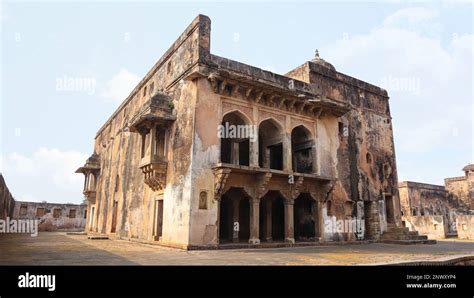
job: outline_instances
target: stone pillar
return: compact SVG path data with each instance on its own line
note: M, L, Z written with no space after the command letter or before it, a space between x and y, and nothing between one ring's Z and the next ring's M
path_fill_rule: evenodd
M252 244L260 244L259 233L259 210L260 200L258 199L253 198L249 198L250 208L250 236L249 243Z
M368 205L364 210L365 220L365 240L379 240L381 235L380 222L379 214L378 209L378 205L377 201L366 201L363 203Z
M231 228L232 230L232 241L235 242L239 242L239 231L236 231L234 228L234 223L238 222L239 223L239 227L240 229L239 215L240 199L233 199L232 204L232 215L233 213L232 220Z
M283 142L283 170L286 171L292 171L292 153L291 138L291 134L287 133L285 134L284 134L282 138Z
M264 152L264 162L263 167L266 168L270 168L270 149L268 147L265 147L263 148Z
M323 207L323 203L320 201L315 200L314 202L313 213L313 218L315 222L315 238L318 239L318 238L322 240L324 236L324 228L323 213L322 211Z
M255 130L254 128L254 133L256 134L255 141L252 142L252 138L250 138L250 150L249 165L252 167L259 167L258 154L259 156L259 143L260 141L258 137L259 132L259 130L258 126ZM253 123L258 123L259 114L258 109L258 107L254 106L252 112L253 119Z
M272 241L272 201L271 199L267 199L265 206L265 235L266 241Z
M232 164L234 164L238 165L239 163L239 145L241 145L237 142L232 142L232 146L231 148L232 152L231 154L232 160Z
M149 148L150 156L150 160L152 160L155 158L156 154L156 126L154 125L153 124L150 130L150 144L149 142L150 150Z
M292 199L286 199L284 202L285 207L284 211L285 221L285 242L290 243L295 243L294 234L294 200Z
M315 144L313 139L313 144L311 148L312 162L312 173L318 173L317 156L316 144Z
M258 137L256 141L252 141L252 139L250 139L250 143L249 164L251 167L259 167L258 158L258 146L259 142Z

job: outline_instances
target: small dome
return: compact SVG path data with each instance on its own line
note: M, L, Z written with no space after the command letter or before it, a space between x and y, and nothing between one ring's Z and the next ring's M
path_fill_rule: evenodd
M474 171L474 164L469 164L465 166L462 170L465 171Z
M334 71L336 70L334 66L328 62L321 58L320 58L318 49L315 52L315 56L311 61L314 63L330 69Z

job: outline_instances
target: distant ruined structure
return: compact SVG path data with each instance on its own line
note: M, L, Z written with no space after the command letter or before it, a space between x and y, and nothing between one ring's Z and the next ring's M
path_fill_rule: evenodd
M87 206L83 204L79 205L75 204L62 204L42 202L41 203L33 202L15 201L7 186L2 174L0 174L0 220L15 219L15 220L19 219L38 220L38 231L84 231L87 214Z
M364 219L365 229L362 239L419 239L402 226L389 98L385 90L339 72L319 55L284 75L277 74L211 54L210 49L211 20L200 14L178 38L98 131L92 155L77 172L85 175L84 194L88 201L87 232L187 249L242 244L256 246L266 243L287 243L356 240L356 234L325 230L325 220ZM218 126L255 128L256 136L218 137Z
M64 231L65 232L74 232L84 231L87 214L87 207L86 205L41 202L31 202L17 201L14 210L12 218L17 219L27 219L31 220L35 219L38 220L38 230L42 232Z
M433 239L441 239L450 236L456 236L461 239L474 239L474 165L470 164L463 168L465 175L460 177L446 178L444 186L434 185L407 181L399 183L399 191L402 209L402 219L405 225L411 229L424 234Z
M0 220L4 220L8 217L12 218L13 216L15 201L7 186L4 178L1 172L0 175Z

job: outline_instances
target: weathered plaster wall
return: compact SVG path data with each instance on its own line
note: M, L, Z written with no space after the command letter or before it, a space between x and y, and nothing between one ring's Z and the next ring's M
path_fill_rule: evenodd
M443 239L446 237L447 229L447 224L443 216L433 215L426 215L424 216L405 216L404 218L406 226L412 231L418 231L420 234L428 236L429 239Z
M350 104L352 111L341 117L336 125L338 132L337 155L335 165L340 183L337 183L333 193L333 200L336 205L336 216L340 217L344 215L344 204L349 201L355 202L362 201L384 201L378 205L385 208L385 194L394 197L391 202L394 213L394 224L401 224L401 217L397 186L397 178L392 126L387 94L385 90L342 74L322 63L309 62L286 74L293 78L306 81L317 86L325 97ZM386 230L386 211L380 208L381 215L379 219L382 230ZM364 209L353 207L353 217ZM321 161L322 172L330 168ZM324 140L325 135L319 130L319 136ZM359 218L364 217L359 214Z
M39 220L38 231L83 231L86 223L86 212L87 208L86 205L46 203L17 201L14 209L13 218L18 219L27 219L31 220L35 219ZM58 216L54 217L55 210L59 210ZM43 209L42 214L38 214L38 209ZM71 213L71 210L75 211L74 217Z
M474 210L474 201L470 194L474 192L474 185L471 180L473 180L474 174L470 174L467 176L447 178L445 180L445 187L448 192L452 195L454 199L457 199L462 206L467 210Z
M100 156L101 164L100 176L97 188L97 198L95 203L90 206L95 208L94 225L87 228L96 233L111 233L114 201L117 201L117 233L118 237L137 239L148 241L153 239L155 200L163 197L164 205L162 242L171 245L185 246L189 240L189 224L191 169L191 150L193 137L194 107L196 89L193 82L182 80L183 75L200 62L208 59L209 51L210 20L204 16L198 16L149 72L99 131L97 135L94 150ZM146 186L140 168L140 135L128 131L129 120L140 110L142 105L160 89L170 95L173 100L170 104L178 118L171 126L167 156L169 163L166 180L166 189L165 193L154 192Z
M399 183L399 189L404 221L407 222L407 216L426 216L439 215L443 216L446 228L446 233L456 233L456 216L462 213L461 206L456 196L452 196L443 186L407 181ZM434 231L435 234L439 232Z
M15 204L15 201L7 186L4 178L2 174L0 172L0 219L5 219L8 217L12 218Z
M457 231L459 240L460 239L465 239L474 240L474 215L458 215L456 218Z

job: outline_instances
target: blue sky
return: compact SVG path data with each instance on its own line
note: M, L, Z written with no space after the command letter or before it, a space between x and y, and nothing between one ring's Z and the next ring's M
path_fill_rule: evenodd
M337 70L388 89L394 127L399 180L410 180L442 184L445 177L462 175L461 167L473 161L473 33L472 2L318 2L314 1L268 2L126 2L2 2L0 7L1 45L0 168L14 196L20 200L80 203L83 176L73 173L92 152L95 133L139 80L161 56L198 13L208 15L212 21L211 52L226 57L282 74L313 58L315 48L319 49L321 57L333 64Z

